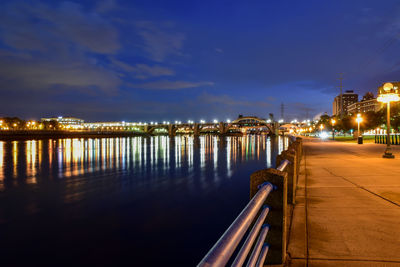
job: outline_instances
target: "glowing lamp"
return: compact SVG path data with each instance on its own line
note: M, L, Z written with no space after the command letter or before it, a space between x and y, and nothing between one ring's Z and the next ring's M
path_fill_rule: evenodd
M399 94L392 93L388 93L386 94L382 94L378 96L377 101L380 102L384 103L395 102L400 101L400 97Z
M394 158L394 156L391 151L390 142L390 102L395 102L400 101L398 86L395 86L391 83L386 83L384 84L379 89L379 94L377 98L377 102L387 103L387 146L383 156L385 158Z

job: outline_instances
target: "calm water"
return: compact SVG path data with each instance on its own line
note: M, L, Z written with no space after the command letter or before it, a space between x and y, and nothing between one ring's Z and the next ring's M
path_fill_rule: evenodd
M68 139L29 141L0 142L0 253L2 266L45 264L56 266L70 266L74 265L111 266L126 264L133 266L193 266L197 264L247 203L249 194L249 175L259 169L275 166L275 158L288 141L281 139L271 139L265 136L226 137L204 136L197 138L181 136L172 139L165 137L144 137L88 139Z

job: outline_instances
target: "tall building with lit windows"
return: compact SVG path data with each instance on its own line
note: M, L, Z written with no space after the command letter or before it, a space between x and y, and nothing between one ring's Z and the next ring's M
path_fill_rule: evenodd
M358 94L354 93L354 91L352 90L346 90L344 94L342 94L342 102L341 99L341 95L336 96L333 102L333 110L332 114L335 116L340 115L341 111L343 111L343 114L347 114L348 112L348 106L354 103L358 102ZM342 106L343 103L343 108Z

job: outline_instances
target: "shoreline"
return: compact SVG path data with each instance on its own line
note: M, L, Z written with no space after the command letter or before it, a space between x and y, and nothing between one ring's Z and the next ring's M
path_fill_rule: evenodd
M32 131L26 130L20 130L16 131L0 131L0 141L15 141L38 140L56 139L71 138L101 138L124 137L139 137L162 136L169 136L166 134L150 135L145 133L131 132L122 131L120 132L93 132L71 131L65 131L59 130L47 131L39 130L41 131L33 130ZM235 134L225 134L220 136L243 136L240 134ZM206 135L206 133L201 135Z

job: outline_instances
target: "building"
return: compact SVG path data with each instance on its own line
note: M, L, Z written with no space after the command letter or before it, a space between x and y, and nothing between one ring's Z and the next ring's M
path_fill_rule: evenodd
M341 95L336 96L333 102L333 115L336 116L340 115L341 111L343 111L343 114L347 114L348 112L348 106L354 103L358 102L358 94L354 93L354 91L352 90L346 90L344 94L342 94L342 98L343 108L341 105Z
M79 126L83 124L85 120L73 117L63 117L59 116L61 117L47 118L41 118L41 121L44 122L48 122L55 121L59 123L60 125L69 126Z
M348 111L348 113L353 114L360 113L364 113L370 111L376 112L380 110L381 108L381 103L377 102L377 99L373 98L374 99L364 100L352 104L347 107Z

